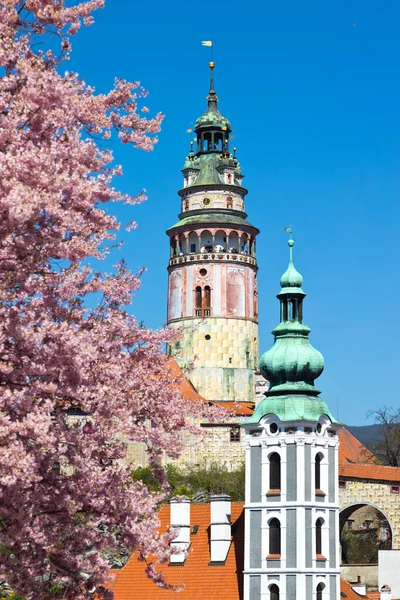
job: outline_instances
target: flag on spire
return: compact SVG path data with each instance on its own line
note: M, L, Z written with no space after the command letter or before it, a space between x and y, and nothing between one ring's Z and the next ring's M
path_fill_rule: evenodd
M212 47L212 41L202 41L201 43L203 46Z

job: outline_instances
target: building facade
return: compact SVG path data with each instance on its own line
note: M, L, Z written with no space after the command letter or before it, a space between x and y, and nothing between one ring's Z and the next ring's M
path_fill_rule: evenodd
M247 221L244 198L248 191L242 185L243 175L234 149L232 154L229 148L230 123L220 112L217 105L218 100L214 87L214 63L210 63L210 90L207 96L207 110L195 123L196 143L195 152L192 144L183 169L183 187L180 191L181 209L178 222L167 231L170 241L170 256L168 268L168 326L182 328L182 338L178 343L169 347L169 352L176 360L200 395L210 401L253 401L255 389L255 371L258 366L258 308L256 238L259 230Z
M281 278L280 305L280 322L273 332L275 339L274 346L261 357L261 371L271 387L244 426L247 434L246 447L245 549L244 568L244 600L340 600L339 512L338 485L338 425L315 387L314 380L321 374L324 365L322 355L311 346L308 337L310 330L303 322L303 301L302 278L293 265L292 256L293 239L289 239L290 260L288 269Z

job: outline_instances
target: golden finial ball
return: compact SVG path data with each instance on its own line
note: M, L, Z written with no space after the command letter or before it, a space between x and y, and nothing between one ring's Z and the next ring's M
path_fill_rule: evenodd
M212 61L209 62L209 66L212 70L215 66L215 63Z

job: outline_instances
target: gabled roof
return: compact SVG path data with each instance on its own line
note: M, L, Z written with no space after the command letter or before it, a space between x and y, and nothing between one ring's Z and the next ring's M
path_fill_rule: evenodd
M163 572L169 584L179 586L183 584L186 588L178 594L180 600L204 600L205 596L209 600L238 600L242 598L242 582L244 537L243 532L244 528L243 503L232 503L231 519L232 523L232 543L224 565L210 565L209 527L210 523L210 504L191 505L191 527L199 526L197 533L191 535L191 550L183 566L160 565L158 570ZM114 592L114 600L158 600L170 598L176 600L178 596L171 590L158 588L145 574L146 563L137 561L137 557L134 553L125 566L117 573L112 588ZM164 531L168 528L170 521L170 509L168 505L162 507L159 515L160 523L160 531Z
M344 427L339 430L339 439L340 443L339 450L339 463L374 463L376 460L373 454Z
M344 478L355 479L382 481L390 483L399 484L400 482L400 468L387 466L363 464L339 463L339 476Z

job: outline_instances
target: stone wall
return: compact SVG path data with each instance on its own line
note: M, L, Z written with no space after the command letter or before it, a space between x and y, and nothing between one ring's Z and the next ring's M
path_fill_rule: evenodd
M378 589L378 565L374 564L369 564L365 565L341 565L341 577L350 583L356 583L359 578L360 583L366 585L369 591L373 591Z
M390 492L390 483L368 480L370 481L352 480L346 480L346 488L339 488L339 502L341 510L351 505L369 504L375 507L382 512L387 519L392 530L392 549L400 549L400 496Z

